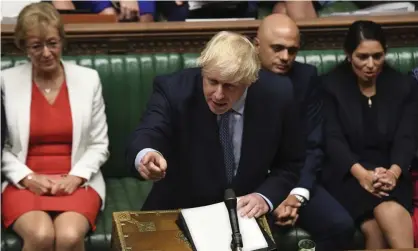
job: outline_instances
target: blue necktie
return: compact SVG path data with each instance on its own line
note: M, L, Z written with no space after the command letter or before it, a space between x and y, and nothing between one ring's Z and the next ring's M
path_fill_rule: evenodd
M229 122L230 116L233 111L231 110L221 115L220 116L219 132L220 140L223 150L226 172L227 180L229 184L231 183L234 176L234 170L235 165L232 140L232 136L229 130Z

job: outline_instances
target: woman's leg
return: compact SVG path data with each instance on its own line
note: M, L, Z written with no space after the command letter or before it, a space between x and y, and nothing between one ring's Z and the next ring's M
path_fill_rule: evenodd
M365 238L366 249L385 249L387 246L387 244L383 234L380 228L375 219L371 219L364 221L361 225L361 230L364 234Z
M55 218L54 222L56 235L56 239L55 246L57 251L85 251L84 241L85 235L89 231L90 227L89 223L86 217L78 213L74 212L65 212L60 214Z
M24 214L18 218L15 222L13 226L13 230L22 238L24 243L22 251L52 251L54 248L54 243L55 235L54 226L51 218L46 212L40 211L31 211Z
M413 248L414 241L413 238L413 232L412 221L411 217L409 213L403 206L398 203L394 201L387 201L379 204L374 210L374 215L377 222L385 237L387 242L391 248Z

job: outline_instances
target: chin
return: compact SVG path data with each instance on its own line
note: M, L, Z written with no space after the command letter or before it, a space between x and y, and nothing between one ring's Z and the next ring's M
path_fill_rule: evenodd
M288 71L277 68L273 68L272 72L276 74L286 74L287 72Z
M222 108L223 109L212 107L214 106L209 105L209 110L210 108L211 112L217 115L220 115L224 113L230 109Z
M364 76L363 78L363 82L370 84L370 85L374 83L373 82L375 78L374 77L370 77Z
M47 72L51 72L55 71L58 67L58 65L54 63L55 64L53 64L46 66L42 66L41 69L42 71Z
M218 109L211 108L211 110L210 108L211 112L217 115L220 115L224 113L225 111Z

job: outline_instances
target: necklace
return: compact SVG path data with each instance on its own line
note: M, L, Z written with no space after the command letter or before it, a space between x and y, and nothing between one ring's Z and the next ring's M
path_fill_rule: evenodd
M367 102L370 109L372 106L372 97L376 95L376 90L369 91L369 93L365 94L367 93L363 90L361 90L362 95L364 96L368 99Z
M50 87L46 88L43 87L37 83L36 84L39 90L40 89L43 93L44 91L47 95L48 94L53 90L55 90L59 88L59 86Z
M39 89L47 94L48 94L53 90L58 89L56 87L52 88L51 87L47 88L44 88L37 84L37 86Z

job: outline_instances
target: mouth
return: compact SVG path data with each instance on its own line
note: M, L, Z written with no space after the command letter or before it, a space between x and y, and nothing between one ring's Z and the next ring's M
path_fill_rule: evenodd
M275 67L280 70L287 70L288 66L287 68L287 65L279 64L275 64Z
M49 65L53 64L54 61L52 60L44 60L46 61L41 61L41 63L45 65Z
M374 77L376 74L376 72L375 72L369 71L371 72L365 72L365 75L368 77Z
M212 102L216 108L220 108L221 109L226 107L228 103L217 102L212 100Z

